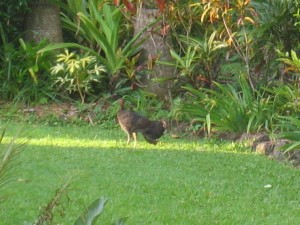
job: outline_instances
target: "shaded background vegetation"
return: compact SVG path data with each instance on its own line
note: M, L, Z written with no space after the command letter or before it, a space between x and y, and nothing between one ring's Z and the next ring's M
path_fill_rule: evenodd
M117 98L125 97L135 109L146 114L155 110L157 117L167 117L170 121L188 122L192 129L210 135L216 132L249 133L261 131L273 134L295 128L291 123L290 128L280 126L284 117L298 117L299 111L298 86L300 63L298 56L299 48L299 2L294 0L256 1L242 0L230 1L149 1L145 2L89 0L65 1L30 1L20 0L1 4L1 48L0 93L2 101L18 103L27 106L50 104L54 102L75 104L79 108L89 111L96 115L101 112L95 120L102 123L111 119L111 112L115 112L117 107L114 102ZM23 22L31 19L26 14L39 13L39 6L47 7L55 13L60 13L61 20L50 29L62 29L64 42L53 41L49 38L37 42L29 41L25 34L43 35L28 28ZM155 40L154 35L161 37L159 44L167 46L169 59L162 58L162 52L156 55L148 53L145 44L145 37ZM139 32L135 32L135 22L141 18L140 8L146 9L156 9L153 23L145 24L145 28ZM166 66L174 68L174 73L155 79L152 74L158 66ZM146 88L151 82L168 89L163 96ZM153 106L153 110L147 110Z

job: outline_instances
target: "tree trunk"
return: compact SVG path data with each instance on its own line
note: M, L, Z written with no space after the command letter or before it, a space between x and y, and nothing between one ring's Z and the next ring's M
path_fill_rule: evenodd
M174 77L175 72L175 68L171 66L161 65L154 62L157 57L161 61L172 61L169 49L171 44L171 39L170 34L162 35L159 27L158 29L154 29L150 32L145 32L141 38L145 38L146 40L142 46L146 53L148 60L148 66L153 62L153 68L149 68L151 72L147 76L142 79L142 83L146 86L146 90L157 95L163 100L169 99L170 95L170 90L172 85L172 81L158 82L151 80L153 79L158 78L166 79ZM134 26L135 34L142 30L146 26L155 20L159 12L157 9L149 9L141 8L137 15Z
M30 9L31 9L26 15L26 25L25 41L33 41L37 43L44 39L48 39L51 43L63 42L62 27L61 28L60 12L59 7L47 0L36 0L31 2Z

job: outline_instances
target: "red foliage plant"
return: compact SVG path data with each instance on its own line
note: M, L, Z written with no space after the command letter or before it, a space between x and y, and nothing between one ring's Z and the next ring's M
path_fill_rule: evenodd
M129 12L134 15L137 11L137 6L136 8L135 4L128 0L122 0L122 1L124 5ZM166 7L166 0L156 0L157 6L159 10L160 13L163 13ZM121 1L121 0L113 0L113 4L117 6L119 6Z

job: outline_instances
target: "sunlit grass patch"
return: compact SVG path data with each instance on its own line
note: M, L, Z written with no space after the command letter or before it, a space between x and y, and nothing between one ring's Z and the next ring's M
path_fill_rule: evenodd
M110 148L135 149L170 150L199 151L224 151L241 153L243 148L242 145L232 142L217 142L216 140L202 139L196 139L183 141L182 139L173 139L168 134L162 137L160 141L157 145L152 145L146 142L140 134L138 137L138 143L136 148L133 147L133 141L128 146L126 143L127 138L126 134L119 129L104 130L96 127L90 127L86 126L80 127L52 127L44 126L45 130L41 133L39 129L35 129L36 125L26 125L15 127L7 130L8 135L4 138L4 143L7 143L13 136L15 132L20 132L20 141L29 144L27 145L40 146L72 147L91 148ZM43 125L39 128L43 129Z
M36 124L29 128L21 125L19 130L15 128L12 129L8 129L8 134L4 139L4 144L10 141L16 131L20 133L19 137L20 141L29 144L27 145L40 146L75 147L88 148L117 148L137 150L139 149L166 150L200 151L211 151L234 152L238 153L249 152L247 148L243 147L241 144L233 142L204 139L198 139L194 138L193 140L173 139L167 134L161 138L157 145L153 145L148 143L143 139L142 135L138 135L138 143L135 149L132 142L128 145L126 144L127 136L119 129L105 130L94 127L45 127L45 131L41 133L39 129L35 130ZM52 132L48 131L52 128Z

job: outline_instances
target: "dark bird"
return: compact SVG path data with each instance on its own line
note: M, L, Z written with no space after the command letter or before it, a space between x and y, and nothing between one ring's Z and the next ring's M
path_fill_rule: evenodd
M166 125L165 122L161 121L152 121L145 117L133 111L127 110L124 109L124 101L125 100L121 99L119 101L120 105L120 109L117 114L117 118L118 122L123 130L127 133L128 139L127 138L127 143L128 145L130 141L133 136L134 142L134 146L136 146L137 138L137 134L138 132L142 133L142 134L146 141L152 144L157 144L158 140L164 133L166 129Z

